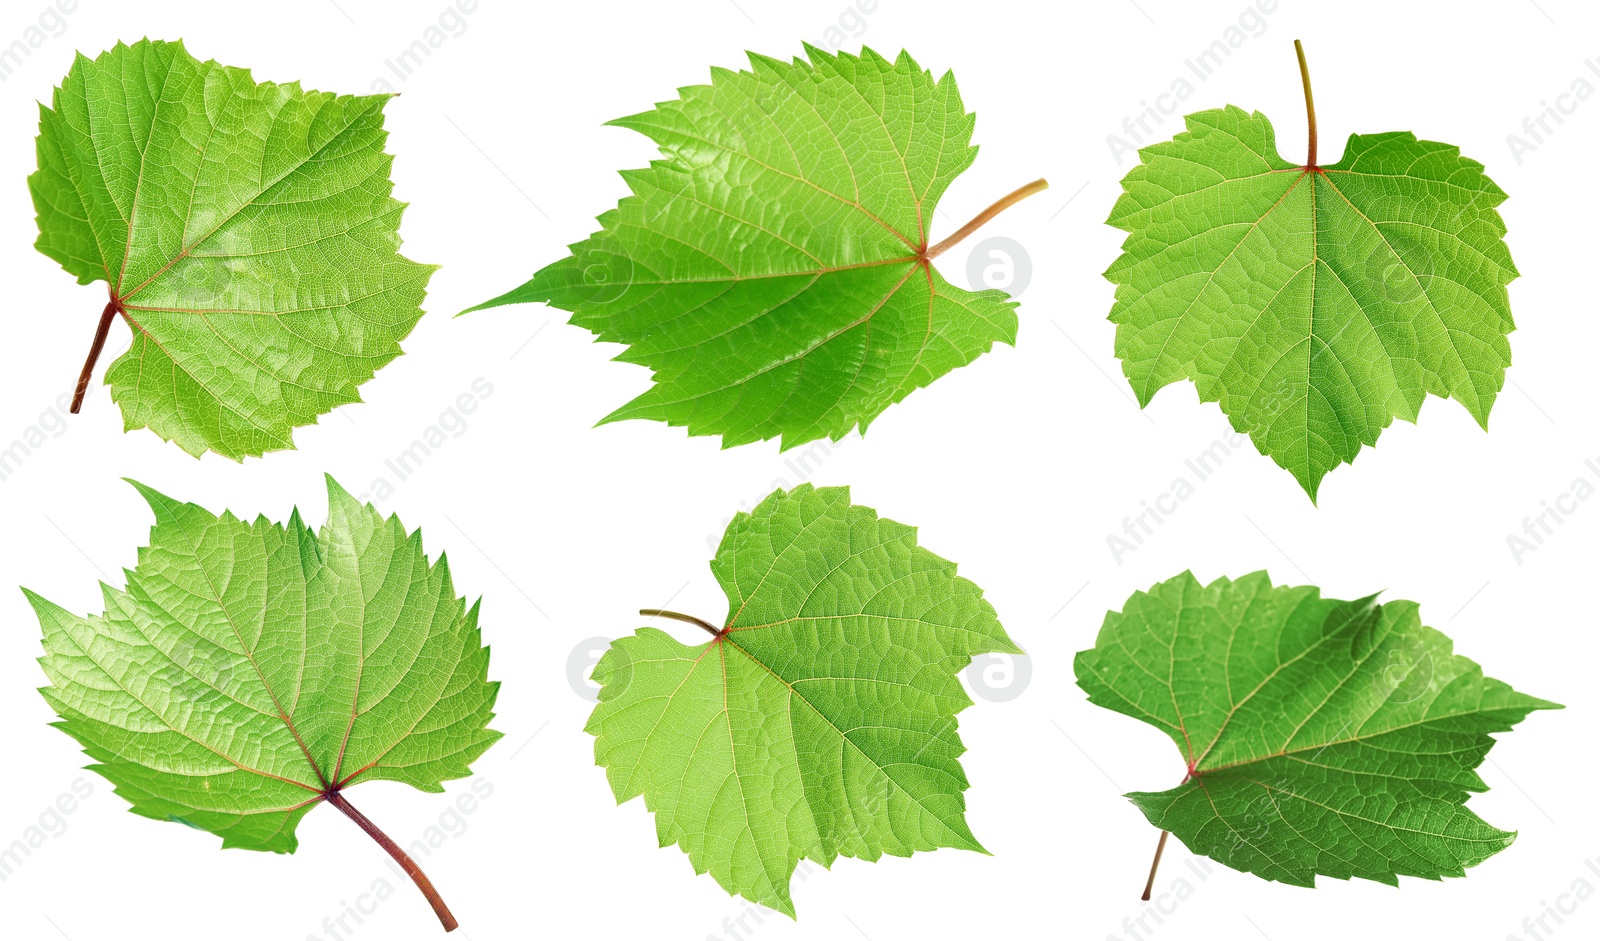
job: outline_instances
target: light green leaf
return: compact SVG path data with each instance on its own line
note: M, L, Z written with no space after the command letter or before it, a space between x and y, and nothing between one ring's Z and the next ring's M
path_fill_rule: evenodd
M955 714L972 703L954 675L979 653L1020 651L1007 636L977 585L956 576L956 566L916 545L915 530L850 504L848 489L802 487L774 494L730 524L711 568L729 598L729 616L708 643L692 647L650 627L613 643L592 674L603 689L587 727L619 803L643 794L663 846L679 843L697 872L709 872L726 890L794 916L789 884L798 860L806 857L828 867L840 854L869 860L944 847L983 850L965 823L964 778Z
M1311 887L1317 874L1344 879L1359 877L1396 885L1400 874L1435 879L1457 875L1509 845L1516 835L1492 827L1464 806L1469 793L1488 789L1475 770L1495 742L1490 733L1508 731L1534 710L1560 708L1484 676L1477 663L1453 653L1449 638L1422 624L1415 602L1323 599L1315 587L1275 587L1264 572L1203 586L1188 572L1130 597L1122 611L1108 613L1094 648L1077 654L1076 678L1094 704L1134 717L1167 733L1186 762L1184 782L1168 791L1127 795L1155 826L1171 832L1193 851L1270 880Z
M76 738L135 813L159 820L175 820L222 836L223 846L293 853L300 818L325 800L349 814L345 791L362 782L388 779L437 793L444 781L468 776L470 766L501 734L487 729L499 685L486 679L490 651L481 644L476 603L470 609L456 596L445 559L430 565L418 533L352 497L329 478L329 520L319 535L302 523L297 509L286 525L210 513L138 485L157 521L122 591L103 585L105 614L81 618L28 591L44 630L45 697L61 718L56 726Z
M659 145L664 159L622 174L633 194L598 219L603 228L523 285L474 309L537 301L574 313L571 321L604 341L628 344L617 359L651 368L655 384L603 421L641 417L686 427L690 435L721 435L725 447L780 436L784 448L825 437L837 440L916 390L987 352L994 342L1015 343L1015 303L999 290L966 291L947 283L930 261L972 230L971 225L937 245L929 240L939 198L977 156L970 143L975 117L965 111L952 74L936 80L903 52L893 63L865 48L859 57L806 47L810 62L750 55L751 72L713 69L712 84L682 88L679 99L610 123L643 133ZM977 223L1046 185L1040 180L997 202Z
M1186 132L1144 150L1107 222L1130 233L1106 277L1116 284L1116 352L1142 407L1169 382L1192 379L1202 401L1217 401L1237 431L1249 434L1258 449L1294 475L1314 501L1323 476L1372 444L1395 417L1414 422L1427 394L1457 399L1484 428L1511 359L1507 335L1514 329L1506 286L1516 275L1497 210L1506 194L1454 146L1419 140L1409 132L1350 136L1340 162L1327 166L1293 163L1279 156L1269 119L1231 107L1186 116Z
M36 247L86 284L103 279L110 290L99 337L119 313L132 332L132 346L105 374L129 430L145 426L197 456L208 449L234 459L292 447L291 432L339 405L359 401L358 387L401 352L399 344L417 322L426 283L434 268L400 257L397 230L404 204L392 199L382 111L389 95L346 96L304 91L297 84L255 83L248 71L194 59L179 42L144 41L118 46L91 60L80 54L47 109L41 105L37 171L28 178L41 232ZM76 412L100 349L97 338L72 405Z

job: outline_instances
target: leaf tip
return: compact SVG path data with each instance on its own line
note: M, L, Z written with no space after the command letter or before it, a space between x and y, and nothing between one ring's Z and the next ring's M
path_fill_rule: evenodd
M42 613L42 609L48 607L54 607L53 603L26 586L18 586L25 598L36 613Z
M164 511L168 511L177 505L177 501L152 487L130 477L123 477L124 481L133 487L159 516Z
M330 473L324 472L324 478L326 491L330 502L330 507L336 503L343 505L363 506L362 502L352 494Z

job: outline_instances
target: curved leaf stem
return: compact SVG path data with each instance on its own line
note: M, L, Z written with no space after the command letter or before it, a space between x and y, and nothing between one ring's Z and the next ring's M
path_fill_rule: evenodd
M1308 152L1305 169L1315 169L1317 165L1317 128L1312 90L1307 62L1301 41L1297 38L1294 43L1303 85L1306 104L1308 124Z
M923 261L930 261L964 239L1001 212L1018 202L1048 188L1048 181L1042 178L1015 190L1000 199L979 214L949 237L932 246L920 256Z
M1169 831L1162 830L1158 843L1141 900L1147 901L1151 899L1153 887L1158 869L1169 837Z
M662 609L641 609L639 613L644 616L667 618L697 625L701 627L716 637L721 637L724 631L703 620L693 616Z
M121 310L119 299L113 296L108 302L102 313L86 360L76 384L69 411L74 414L79 412L96 364L105 344L112 321Z
M396 861L422 892L447 932L453 931L458 927L458 923L429 879L404 850L344 798L335 788L326 794L326 799L354 822L376 842Z

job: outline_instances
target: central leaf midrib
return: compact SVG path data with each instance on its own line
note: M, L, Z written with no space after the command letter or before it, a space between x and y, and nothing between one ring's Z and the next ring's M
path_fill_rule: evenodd
M1455 338L1456 331L1446 321L1421 277L1413 269L1375 222L1347 196L1339 188L1332 180L1324 180L1334 193L1367 225L1415 284L1420 294L1427 302L1429 310L1437 321L1447 340L1451 351L1454 355L1457 367L1470 379L1472 373ZM1434 370L1425 368L1428 376L1436 381L1440 378ZM1367 315L1365 305L1356 304L1371 324L1371 319ZM1468 246L1487 261L1487 257L1476 247ZM1466 246L1465 240L1455 235L1455 240ZM1472 292L1482 299L1482 295L1473 289ZM1442 230L1431 229L1444 235ZM1421 223L1411 223L1421 226Z
M1390 727L1370 734L1360 733L1347 738L1326 742L1318 742L1294 748L1287 748L1271 754L1253 757L1232 763L1197 770L1197 777L1250 766L1285 757L1290 757L1314 750L1318 751L1345 745L1366 743L1390 734L1433 723L1465 718L1479 714L1477 709L1425 717L1416 721ZM1437 753L1429 752L1430 756Z
M896 296L919 267L920 263L909 264L906 272L877 303L873 308L864 315L814 340L810 345L764 365L754 371L729 381L713 389L691 393L682 398L654 400L653 404L661 406L677 404L693 400L751 382L759 377L789 364L802 361L817 350L860 326L870 323L871 319Z
M191 536L189 540L191 556L214 597L207 600L214 604L229 625L240 645L241 650L278 712L278 717L292 736L317 779L325 789L330 781L322 772L293 721L287 713L261 668L227 606L223 603L221 595L199 555L199 548ZM189 532L174 520L174 523L185 536L190 536Z
M746 160L765 170L807 185L848 207L856 210L874 224L885 230L914 250L919 250L919 245L906 236L896 228L878 217L858 201L847 200L842 196L804 176L775 167L758 159L753 156L698 136L680 131L674 131L679 136L702 143L715 150Z
M1268 217L1284 203L1307 175L1303 172L1296 175L1282 193L1257 219L1250 223L1246 232L1239 240L1207 275L1206 279L1184 310L1176 317L1172 318L1173 326L1150 361L1154 364L1159 364L1179 327L1194 309L1221 272ZM1142 397L1148 399L1156 390L1147 387L1159 377L1153 368L1144 385L1146 390ZM1198 383L1206 378L1198 375L1191 362L1184 364L1184 368ZM1226 226L1217 226L1207 231L1213 231Z
M916 251L922 242L914 241L867 209L860 201L860 186L856 174L855 163L830 123L811 100L800 94L786 82L768 82L770 87L787 87L791 98L806 104L817 118L819 125L828 130L851 174L852 184L857 194L856 200L850 201L802 175L786 173L752 156L717 143L690 135L682 135L701 141L714 149L750 160L758 166L803 182L847 205L853 207L873 222L887 230ZM876 125L883 133L890 150L896 154L918 217L919 230L923 227L921 201L913 183L905 159L882 116L871 105L854 82L837 73L823 76L816 64L811 64L808 75L834 79L850 90L877 120ZM796 159L796 168L802 170L794 145L774 119L758 106L758 110L774 125ZM738 83L732 83L732 88L745 93ZM919 239L924 238L925 232L919 231ZM825 82L817 82L820 89Z
M348 116L349 120L313 151L271 181L264 184L246 200L229 212L210 229L167 261L156 271L126 293L121 292L122 282L132 255L136 226L134 218L137 212L137 193L143 178L143 161L135 187L135 200L130 206L127 241L124 259L113 289L123 301L129 300L185 258L270 191L317 159L331 146L342 139L369 111ZM327 96L317 113L340 97L329 93L302 93L307 95L322 94ZM257 100L250 94L242 96L236 91L229 95L229 103L243 100ZM254 85L250 92L277 87L273 82ZM203 164L197 167L192 186L198 186ZM192 216L192 199L185 216L184 229ZM153 138L157 112L153 111L151 134ZM208 122L210 133L214 133L218 122ZM203 81L205 64L195 74ZM269 116L275 125L281 110Z
M1196 770L1219 770L1202 768L1204 761L1221 742L1234 717L1257 695L1274 683L1283 671L1306 658L1330 641L1342 636L1343 632L1356 621L1353 614L1335 630L1327 631L1292 657L1276 665L1240 700L1232 704L1214 736L1200 755L1191 762ZM1353 678L1381 645L1374 645L1367 655L1356 662L1350 673L1335 686L1318 706L1303 718L1280 751L1288 751L1287 746L1310 719L1318 711ZM1302 598L1285 617L1284 623L1278 626L1276 640L1281 640L1283 634L1288 628L1288 622L1303 605L1328 601L1315 593ZM1229 652L1244 625L1241 617L1240 623L1231 627L1229 637ZM1328 609L1330 616L1338 610L1335 606ZM1176 659L1173 654L1169 661L1175 665ZM1229 679L1229 694L1232 699L1230 675ZM1175 712L1182 722L1181 710ZM1175 634L1173 647L1178 641Z
M881 773L886 780L939 823L951 835L966 842L962 835L951 829L941 816L899 782L890 771L858 745L822 710L796 689L794 685L749 651L725 634L714 643L726 643L742 653L752 662L766 671L789 691L791 700L797 699L807 706L839 736L842 742L846 743ZM817 809L811 807L814 816ZM811 806L808 798L807 805Z
M747 822L752 820L744 781L738 770L738 750L728 698L730 685L727 676L727 660L721 644L717 642L720 675L723 689L723 706L722 713L725 718L729 737L729 762L730 774L739 789L741 808ZM781 897L785 891L776 889L780 881L768 866L768 854L758 852L757 856L769 888ZM817 833L820 841L820 828L815 827L815 816L813 812L813 828ZM747 831L753 832L754 828L747 826Z
M826 275L843 271L874 267L885 267L899 263L914 264L918 259L912 256L881 261L861 263L830 268L717 279L703 279L679 282L627 282L630 286L643 283L662 286L673 286L686 283L727 284L750 280L811 277L810 281L789 295L743 319L727 325L717 333L695 337L683 345L668 347L650 346L646 350L650 357L657 358L694 349L723 338L771 315L776 311L812 289ZM726 297L731 288L725 288L697 304L676 313L670 318L651 325L650 330L664 332L677 323L700 312L710 305ZM799 355L805 355L823 344L819 343ZM637 338L631 346L637 348L644 345Z
M1341 817L1346 817L1386 829L1446 840L1484 844L1503 843L1503 838L1472 838L1441 831L1427 831L1376 820L1322 803L1297 792L1274 787L1266 782L1250 780L1246 783L1257 785L1270 792L1284 794L1293 799L1300 800L1326 810ZM1465 812L1464 808L1452 806L1451 810L1458 813ZM1385 854L1386 859L1393 863L1399 860ZM1410 847L1406 847L1419 856L1423 855ZM1288 820L1279 810L1280 819ZM1276 798L1273 798L1276 810Z
M151 332L124 311L122 316L140 335L148 339L175 368L182 371L197 387L203 390L222 408L242 418L251 428L284 447L292 446L291 439L260 425L252 414L248 414L241 408L230 404L226 398L217 394L191 370ZM113 364L112 370L130 357L134 357L140 367L130 391L137 397L142 392L145 356L136 354L132 346L128 351ZM114 388L113 399L117 397Z

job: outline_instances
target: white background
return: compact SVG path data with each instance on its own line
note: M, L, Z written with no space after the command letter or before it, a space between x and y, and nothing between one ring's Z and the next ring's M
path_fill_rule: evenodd
M504 739L476 767L493 795L451 815L464 780L440 797L384 782L359 788L353 799L400 842L454 830L423 862L473 941L537 937L717 939L1104 938L1596 937L1600 899L1531 936L1522 926L1582 879L1600 890L1594 747L1598 499L1580 503L1538 550L1514 559L1506 538L1583 478L1600 485L1594 411L1596 152L1600 99L1584 102L1519 162L1506 140L1587 70L1600 15L1581 0L1427 3L1285 1L1203 82L1183 65L1235 23L1246 1L1108 0L1094 5L878 1L847 40L957 74L983 152L938 208L937 239L1014 186L1045 175L1053 188L1008 211L981 233L1015 238L1032 257L1019 338L894 407L867 434L812 453L814 483L852 486L855 501L920 528L922 542L983 587L1013 637L1031 652L1031 682L1019 696L963 712L970 825L994 856L948 850L872 864L846 859L795 884L798 923L766 911L729 934L744 907L657 840L641 800L617 808L582 727L590 706L570 682L574 647L636 629L638 607L667 605L719 621L726 605L705 564L729 514L801 478L771 442L730 450L657 423L591 424L647 386L647 374L539 305L450 316L521 281L582 237L626 189L616 172L653 156L644 137L603 124L743 62L742 49L786 57L826 38L846 0L537 5L487 0L404 82L384 65L436 23L446 0L227 4L86 1L0 85L0 245L6 297L0 385L0 448L28 431L75 379L105 297L37 253L28 191L38 107L73 59L142 36L185 39L193 53L316 89L363 93L382 75L404 93L386 109L407 256L442 265L406 354L362 389L365 400L296 433L299 449L258 460L193 459L144 430L127 435L104 386L1 483L0 571L77 612L99 611L98 578L120 585L151 520L124 475L216 510L323 518L325 470L360 494L387 477L395 492L381 503L449 556L461 593L482 596ZM1223 415L1183 383L1138 411L1112 354L1111 285L1101 278L1123 235L1102 224L1132 159L1114 161L1106 139L1183 74L1196 86L1184 112L1234 103L1272 116L1287 157L1303 153L1304 111L1291 40L1307 42L1327 163L1350 133L1404 129L1457 144L1512 195L1502 208L1521 278L1511 285L1514 365L1485 435L1458 404L1436 400L1325 481L1315 509L1289 475L1249 448L1236 452L1135 551L1115 560L1106 538L1187 475L1186 461L1229 433ZM1406 597L1492 675L1570 708L1533 716L1493 750L1472 809L1521 838L1461 880L1283 886L1218 867L1202 880L1174 841L1159 879L1164 923L1128 933L1157 834L1119 794L1177 784L1183 764L1156 729L1088 705L1072 680L1072 658L1127 595L1188 568L1205 580L1267 568L1278 582L1316 583L1334 597ZM77 778L94 789L0 885L4 935L25 938L438 938L434 916L364 835L331 810L308 815L294 857L220 850L215 836L130 815L68 737L48 727L36 620L15 591L0 612L0 844L22 839ZM480 378L493 388L454 436L403 482L386 466ZM382 878L396 890L348 934L323 927ZM7 0L0 45L21 37L45 0ZM940 259L947 277L961 282L973 239ZM117 325L101 370L128 344Z

